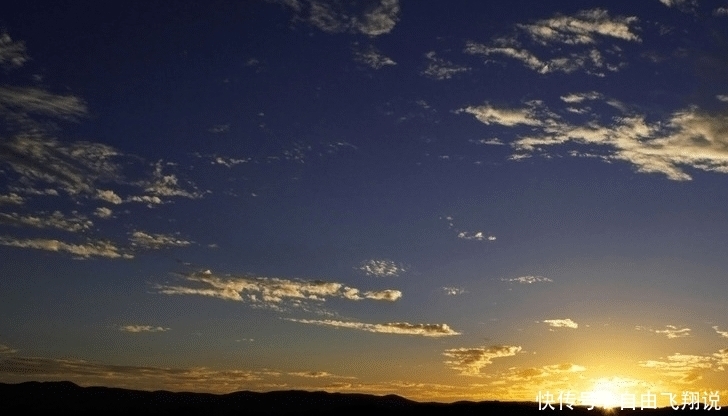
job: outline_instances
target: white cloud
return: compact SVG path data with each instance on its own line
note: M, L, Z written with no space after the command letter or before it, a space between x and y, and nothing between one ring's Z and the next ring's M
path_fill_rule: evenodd
M490 235L486 235L481 231L476 232L459 232L457 236L461 239L469 240L482 241L488 240L489 241L495 241L497 237Z
M616 160L626 161L634 165L638 172L663 174L672 180L690 180L691 176L682 167L689 167L711 172L728 173L728 137L725 133L728 129L728 115L706 113L694 107L673 113L667 122L646 123L644 115L631 114L626 106L620 105L620 111L624 113L613 118L611 124L603 125L594 120L584 125L573 125L565 122L547 109L540 108L541 114L534 113L535 105L520 109L500 109L489 105L476 109L471 107L458 111L472 114L486 125L495 124L510 126L525 124L534 126L533 133L521 136L511 144L518 151L511 158L520 158L544 151L547 147L560 146L571 142L586 146L586 152L609 162ZM613 100L606 100L607 104L615 104ZM583 152L571 153L578 156Z
M533 40L544 45L557 43L573 45L578 44L592 44L597 42L596 36L611 37L627 41L640 41L639 37L634 31L633 25L639 20L635 17L611 17L606 10L598 9L580 11L573 16L557 16L531 24L517 25L520 29L526 32Z
M642 361L638 362L641 367L660 370L660 374L675 378L678 383L689 384L701 379L703 371L713 368L715 365L720 366L721 358L720 350L719 353L709 356L688 355L678 353L668 356L666 361L650 360Z
M713 326L712 329L714 329L718 335L719 335L723 338L728 338L728 331L721 331L718 326Z
M123 201L121 197L117 195L114 191L110 190L98 190L96 195L97 199L101 200L117 205L122 203Z
M594 91L583 93L575 93L569 94L565 96L560 96L561 100L567 103L580 103L586 100L595 100L603 98L602 94Z
M639 42L641 38L635 33L637 17L609 16L607 11L598 9L580 11L573 16L559 15L530 24L519 24L515 26L516 32L513 36L497 38L485 45L471 41L466 42L465 53L487 56L503 56L517 60L527 67L542 74L557 72L569 73L581 70L593 75L604 76L603 70L616 71L623 67L622 63L607 62L604 55L594 46L604 39ZM521 39L525 37L526 41L540 48L543 54L550 53L551 57L540 57L524 45ZM614 48L610 51L610 55L617 55Z
M480 106L471 106L460 109L456 111L457 114L464 113L470 114L476 117L480 121L486 125L495 124L506 126L515 126L520 124L534 126L539 126L543 123L537 117L532 108L520 109L497 108L489 104Z
M124 252L110 242L102 241L93 241L82 244L72 244L53 239L18 239L6 236L0 236L0 245L22 248L30 248L55 252L68 252L80 258L86 259L92 257L119 258L123 258L128 259L133 258L133 255Z
M121 331L133 333L150 332L165 332L170 330L170 328L159 327L159 326L155 327L147 325L127 325L120 327Z
M546 282L553 282L553 280L547 277L539 276L528 275L526 276L521 276L513 278L501 278L501 281L512 283L527 284L539 283Z
M173 235L163 234L151 234L140 231L134 231L130 237L131 245L149 249L158 249L164 247L183 247L192 244L192 242L179 239Z
M372 46L367 49L362 51L358 51L354 53L355 60L368 66L374 69L380 69L386 66L392 66L396 65L396 62L383 54L378 50Z
M501 146L506 144L504 142L497 138L489 138L491 139L470 140L471 144L472 143L487 145L497 145Z
M658 330L642 326L638 326L634 329L640 330L644 330L658 334L664 335L670 339L681 338L690 336L691 329L686 327L684 328L679 328L673 325L666 325L666 328L663 330Z
M558 319L544 320L543 322L547 324L553 328L567 328L576 329L578 328L578 324L572 320L567 318L568 319Z
M56 211L50 215L35 216L29 215L21 215L17 213L0 213L0 221L14 225L27 226L44 229L45 228L53 228L71 232L76 232L87 231L93 226L93 222L89 220L84 216L80 215L76 212L73 213L75 217L67 217L59 211Z
M454 76L458 74L470 71L472 68L457 65L451 62L437 56L435 51L430 51L424 56L427 58L428 62L427 68L423 70L421 74L430 78L440 80L450 79Z
M3 112L13 112L17 117L21 117L25 113L30 113L51 116L63 119L74 119L87 113L86 107L83 101L77 97L73 96L63 96L50 93L44 90L33 88L7 87L0 87L0 106Z
M322 302L329 298L339 298L357 301L366 299L388 301L397 301L403 294L397 290L368 291L362 292L356 288L349 287L337 282L326 282L318 280L310 281L263 277L222 277L215 275L209 271L191 273L185 277L186 281L199 283L203 287L156 285L160 293L171 295L182 295L189 294L214 297L227 300L243 301L256 305L276 307L285 301L295 306L300 306L302 302L311 301Z
M4 204L8 204L21 205L24 203L24 198L15 193L10 193L6 195L0 195L0 205Z
M7 33L2 33L0 36L0 66L20 67L28 60L28 56L27 56L24 42L13 41Z
M145 184L145 191L148 195L148 197L180 197L195 199L201 198L202 194L196 191L189 191L183 188L179 184L179 180L175 174L164 174L164 165L160 159L155 165L155 169L152 175L152 179ZM136 198L144 200L145 196L140 196Z
M442 287L442 290L448 295L452 296L459 295L463 294L468 292L465 289L456 287Z
M713 11L713 15L718 16L728 16L728 7L719 7Z
M460 333L453 330L446 324L414 324L403 322L399 322L380 324L373 324L357 322L349 322L332 320L286 319L290 321L315 325L354 329L370 332L392 334L415 335L430 337L438 337L460 335Z
M448 349L442 354L450 359L444 363L452 369L459 371L461 375L476 376L480 375L482 368L492 363L492 359L513 356L523 349L519 346L503 346L480 347L470 348L462 348Z
M104 219L112 217L113 213L114 212L110 209L105 207L99 207L95 210L94 215L100 218L104 218Z
M728 102L728 95L716 95L716 99L717 99L724 102Z
M408 268L404 265L387 259L370 259L361 263L357 268L359 270L370 276L383 277L394 277L406 272Z

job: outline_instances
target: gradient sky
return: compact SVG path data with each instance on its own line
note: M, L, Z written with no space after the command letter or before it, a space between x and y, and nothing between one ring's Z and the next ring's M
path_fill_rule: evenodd
M417 400L535 399L538 391L672 392L718 392L728 404L728 256L728 2L691 0L502 2L385 0L253 0L249 1L16 2L4 6L0 24L0 381L69 380L85 385L200 391L303 389L402 395Z

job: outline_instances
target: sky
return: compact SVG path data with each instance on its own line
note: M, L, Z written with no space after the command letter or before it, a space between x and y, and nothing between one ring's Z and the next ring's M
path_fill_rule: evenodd
M26 1L4 6L0 25L0 382L51 380L152 390L222 392L294 389L393 394L424 401L487 400L536 400L540 392L611 395L657 393L660 407L686 392L716 395L728 406L728 305L726 301L728 217L728 2L707 0L569 1L262 0L182 2Z

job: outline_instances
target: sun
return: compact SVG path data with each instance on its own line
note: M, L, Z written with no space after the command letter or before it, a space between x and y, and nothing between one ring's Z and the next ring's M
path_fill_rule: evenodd
M606 410L613 409L621 406L621 395L624 393L621 384L613 379L602 378L595 381L590 393L591 393L591 405L602 408Z

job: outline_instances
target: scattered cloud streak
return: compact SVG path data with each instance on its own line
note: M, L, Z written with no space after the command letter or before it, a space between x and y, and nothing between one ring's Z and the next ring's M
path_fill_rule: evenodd
M712 329L714 329L718 335L719 335L723 338L728 338L728 331L721 331L718 326L713 326Z
M326 33L359 33L369 36L374 37L389 33L393 30L399 19L400 6L398 0L373 0L350 4L336 1L318 0L285 0L276 2L284 5L294 12L294 20L304 21Z
M658 334L665 335L669 339L673 339L680 338L689 337L691 329L686 327L684 328L679 328L673 325L666 325L666 328L662 330L659 330L641 326L637 326L635 329L639 330L643 330L651 332Z
M396 65L396 62L379 51L379 50L372 46L364 50L355 52L354 55L356 61L378 70L387 66L392 66Z
M455 75L467 72L471 70L471 68L464 66L460 66L442 58L438 57L435 51L431 51L424 55L428 62L427 67L420 73L424 76L438 80L443 80L450 79Z
M427 337L439 337L459 335L461 334L453 330L446 324L414 324L403 322L399 322L379 324L374 324L358 322L352 322L333 320L286 319L289 321L322 326L329 326L339 328L344 328L355 329L370 332L379 333L409 335L415 335Z
M356 268L369 276L382 277L395 277L407 271L408 267L401 263L397 263L387 259L370 259L363 262Z
M442 287L442 289L446 294L450 296L454 296L461 295L467 293L466 289L455 287Z
M572 320L567 318L568 319L558 319L544 320L543 322L550 326L552 328L565 328L576 329L578 328L578 324Z
M165 332L170 330L170 328L161 327L157 326L157 327L146 325L126 325L121 327L120 326L120 330L124 332L136 333L149 332Z
M486 44L468 41L465 48L465 53L487 57L502 56L519 61L526 67L543 74L558 72L570 73L579 70L595 75L604 76L603 70L616 71L623 65L618 62L607 62L604 53L618 57L619 48L613 48L601 52L596 46L604 40L614 40L630 42L641 42L636 32L637 17L612 16L605 10L600 9L582 10L572 16L557 15L551 18L537 21L529 24L516 24L513 35L497 38ZM561 51L572 51L565 54ZM554 57L555 53L562 53Z
M165 247L183 247L192 244L192 242L180 239L173 235L161 234L151 234L140 231L134 231L130 238L132 246L136 246L149 249L157 249Z
M526 284L543 283L550 283L554 281L549 278L541 276L528 275L526 276L521 276L513 278L501 278L501 281L512 283Z
M72 254L78 259L87 259L93 257L99 257L115 259L118 258L130 259L134 257L132 254L127 253L112 243L107 241L91 241L81 244L75 244L67 243L54 239L44 239L40 238L32 239L19 239L7 236L0 236L0 245L21 248L28 248L56 252L64 252Z
M189 282L198 283L197 287L185 286L157 285L159 293L170 295L197 295L213 297L221 299L245 302L260 306L266 306L277 308L285 302L295 306L301 306L303 302L309 301L322 302L329 298L339 298L357 301L367 299L372 300L395 301L402 297L402 293L397 290L363 291L335 282L326 282L318 280L292 280L279 278L261 277L248 277L218 276L208 271L190 273L183 277Z
M454 370L459 371L461 375L474 376L480 376L482 368L492 363L492 359L513 356L523 349L519 346L499 346L466 348L462 348L448 349L442 354L449 358L445 361L445 365Z

